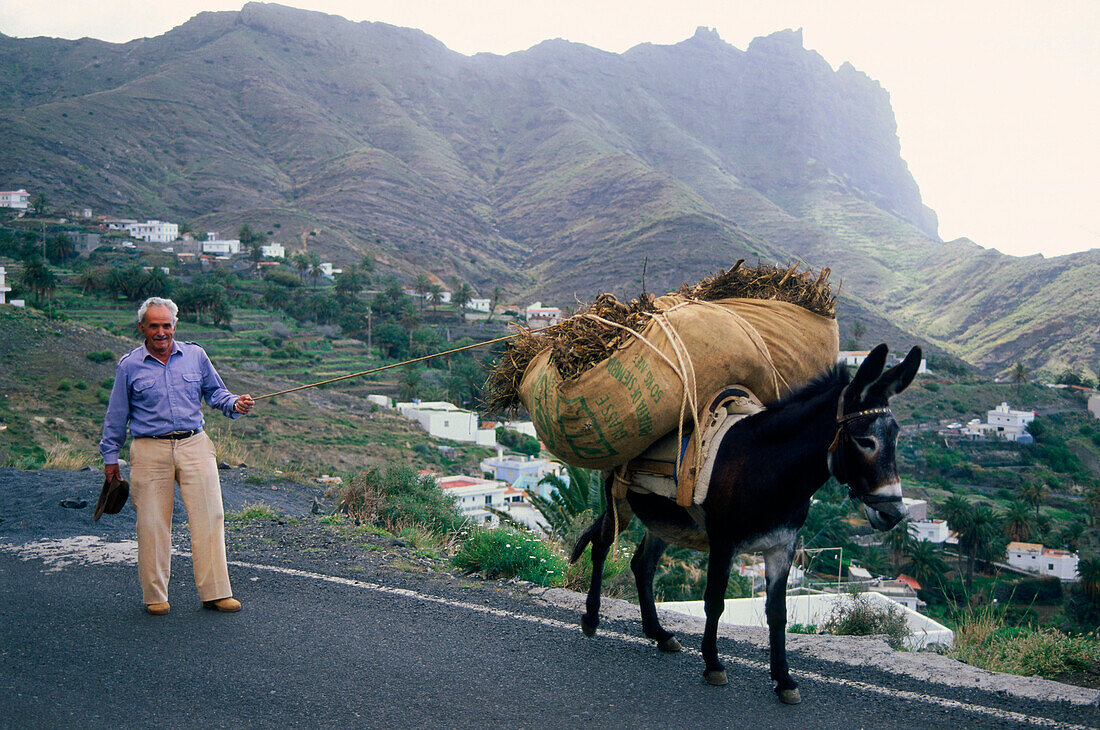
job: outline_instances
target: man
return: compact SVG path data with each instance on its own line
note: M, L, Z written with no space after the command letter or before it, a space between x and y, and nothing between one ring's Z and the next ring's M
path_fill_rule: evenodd
M248 413L255 402L250 395L235 396L227 390L204 350L198 344L173 340L178 308L170 299L148 298L138 309L138 324L146 343L120 358L99 444L106 478L119 477L118 454L126 439L127 423L133 439L130 455L131 496L137 516L138 565L144 603L149 614L162 615L170 611L167 592L171 563L171 519L177 480L188 515L192 544L192 559L196 584L203 607L224 612L240 611L241 603L232 597L225 550L223 506L214 446L202 428L204 421L200 408L202 399L232 419Z

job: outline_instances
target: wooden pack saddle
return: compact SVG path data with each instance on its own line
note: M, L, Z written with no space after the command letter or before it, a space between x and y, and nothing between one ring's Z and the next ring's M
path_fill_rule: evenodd
M734 384L723 388L707 401L700 411L698 421L700 429L683 432L682 441L675 430L661 438L640 455L615 469L614 497L624 498L628 489L649 492L676 500L678 505L688 508L702 504L705 499L718 447L729 428L746 416L760 412L764 407L760 400L745 386Z

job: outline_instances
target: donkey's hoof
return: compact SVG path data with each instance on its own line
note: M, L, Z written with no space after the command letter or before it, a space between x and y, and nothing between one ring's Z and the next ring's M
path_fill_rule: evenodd
M658 642L658 647L661 651L671 653L679 652L682 650L682 646L674 636L670 636L665 640Z
M597 627L596 623L591 623L586 615L582 615L581 620L581 624L582 630L585 636L591 637L596 634Z
M795 689L789 689L777 690L778 696L781 702L791 705L795 705L801 703L802 699L799 691L796 687Z
M718 670L706 671L704 675L707 683L714 686L723 686L728 684L727 672L724 670Z

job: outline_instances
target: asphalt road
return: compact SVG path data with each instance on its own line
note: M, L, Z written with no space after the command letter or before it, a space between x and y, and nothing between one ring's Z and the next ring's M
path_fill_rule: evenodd
M691 654L663 655L652 647L606 635L587 640L576 627L576 616L522 596L489 596L436 584L430 592L343 582L235 565L231 573L246 607L239 614L219 614L199 608L185 557L175 559L172 613L164 617L147 616L134 600L134 566L74 564L49 573L44 562L0 551L0 725L13 728L222 727L451 727L455 728L696 727L1005 727L1027 715L1085 727L1100 725L1100 710L1064 704L1033 702L924 684L903 677L794 657L795 669L831 677L842 676L886 687L887 693L861 691L820 681L803 681L804 704L790 708L775 701L765 671L730 665L730 686L716 689L702 683L700 658ZM994 715L918 698L928 692L952 702L992 708ZM763 661L760 650L728 643L723 648L735 655ZM611 631L635 634L637 626L610 626ZM687 637L685 644L698 646L698 637Z

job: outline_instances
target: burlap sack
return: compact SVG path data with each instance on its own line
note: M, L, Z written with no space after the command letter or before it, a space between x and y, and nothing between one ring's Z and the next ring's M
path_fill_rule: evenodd
M546 350L532 360L521 381L518 393L547 449L567 463L596 470L616 466L636 456L660 437L677 428L681 419L685 379L697 405L726 384L742 383L767 404L836 363L838 348L837 321L810 312L794 304L759 299L730 299L702 302L667 295L656 300L660 315L613 355L572 380L563 381ZM692 401L683 413L684 423L691 423Z

